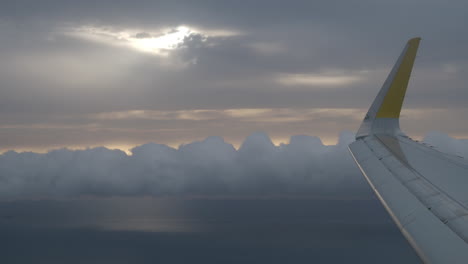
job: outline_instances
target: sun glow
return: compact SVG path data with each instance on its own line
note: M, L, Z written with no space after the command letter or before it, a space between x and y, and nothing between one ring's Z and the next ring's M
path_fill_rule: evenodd
M168 55L168 52L177 48L183 43L185 38L193 34L201 34L195 29L184 26L180 26L176 28L160 30L156 33L137 30L125 30L119 31L103 28L88 26L83 26L67 32L65 33L69 35L86 39L91 41L109 44L109 45L124 46L130 47L136 50L163 56Z
M148 34L138 34L128 39L128 40L133 47L139 50L147 52L164 53L164 51L175 49L178 45L182 44L185 38L196 32L185 26L181 26L168 33L158 36L152 36Z
M329 74L323 73L321 74L283 74L278 77L277 80L280 84L291 86L322 86L326 87L333 86L339 86L348 85L352 83L358 82L363 80L363 73L358 73L353 75L333 74Z
M103 44L114 46L130 48L137 51L159 56L169 56L171 52L181 47L187 37L194 36L200 36L202 41L206 41L209 38L223 38L237 36L242 34L242 32L228 29L214 28L204 28L193 26L182 25L175 27L165 27L149 29L150 28L117 28L110 26L100 26L86 25L84 26L63 28L59 33L69 36Z

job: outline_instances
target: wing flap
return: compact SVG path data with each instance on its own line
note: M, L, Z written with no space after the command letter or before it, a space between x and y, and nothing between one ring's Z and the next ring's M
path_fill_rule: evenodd
M400 146L406 158L411 165L413 169L417 171L425 177L430 182L443 192L447 194L455 200L468 207L468 163L463 159L456 156L451 156L417 143L408 139L399 139Z

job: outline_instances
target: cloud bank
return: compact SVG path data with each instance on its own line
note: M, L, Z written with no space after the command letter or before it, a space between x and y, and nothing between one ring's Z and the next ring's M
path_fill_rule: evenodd
M205 140L182 145L177 149L160 144L150 143L133 148L131 156L120 150L112 150L102 147L83 150L75 150L61 149L42 154L27 152L19 153L12 151L0 155L0 194L2 199L19 199L52 197L107 196L148 196L239 195L333 195L351 196L370 192L347 150L347 145L353 141L354 135L350 132L342 132L337 145L327 146L322 144L320 138L308 136L292 136L289 144L275 146L265 133L255 133L246 138L238 150L219 137L210 137ZM450 138L446 135L434 132L427 135L426 141L443 151L461 154L468 154L468 141Z
M0 156L0 194L4 198L65 197L85 195L107 196L114 195L150 195L154 196L179 195L275 195L326 193L340 191L346 192L350 185L360 187L361 181L359 174L347 152L346 145L353 140L353 133L341 133L337 146L324 146L319 138L307 136L292 136L289 144L275 146L265 133L255 133L246 138L238 150L219 137L210 137L202 141L182 145L177 149L160 144L150 143L133 148L131 156L120 150L112 150L102 147L83 150L58 149L45 154L27 152L19 153L12 151L7 152Z

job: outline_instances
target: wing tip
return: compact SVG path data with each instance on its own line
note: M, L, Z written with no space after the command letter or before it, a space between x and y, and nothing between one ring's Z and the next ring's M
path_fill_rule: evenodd
M411 74L414 62L421 38L422 37L413 37L407 41L406 45L392 69L364 119L358 131L356 138L362 137L370 134L374 134L378 133L383 134L400 134L399 121L400 114L406 91Z
M419 42L421 39L421 37L414 37L408 40L409 45L410 44L417 42Z

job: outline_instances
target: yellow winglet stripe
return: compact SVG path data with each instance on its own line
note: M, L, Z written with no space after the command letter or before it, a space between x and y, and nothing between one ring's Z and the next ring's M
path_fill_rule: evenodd
M411 73L419 44L421 38L413 38L408 41L408 47L399 68L379 109L376 115L376 118L399 118L404 98Z

